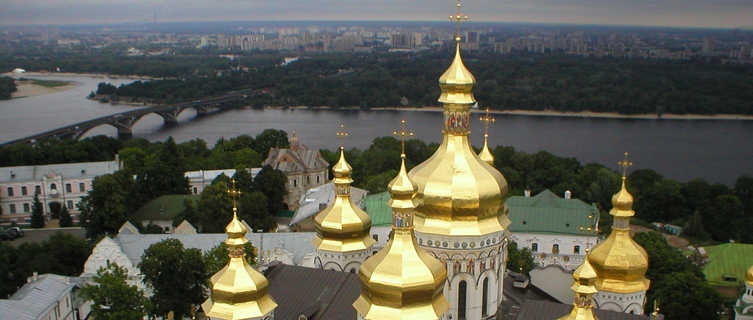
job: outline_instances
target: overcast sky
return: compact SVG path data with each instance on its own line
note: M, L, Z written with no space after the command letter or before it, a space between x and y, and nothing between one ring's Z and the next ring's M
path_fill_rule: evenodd
M181 21L266 20L444 20L454 9L454 0L232 0L1 0L0 24L9 25L143 22L151 21L155 11L159 22ZM567 23L716 27L730 27L753 26L753 0L465 0L465 11L474 21Z

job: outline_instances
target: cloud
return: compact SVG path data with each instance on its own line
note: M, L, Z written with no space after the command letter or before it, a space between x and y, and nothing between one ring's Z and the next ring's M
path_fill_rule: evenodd
M156 11L159 21L256 20L443 20L454 11L454 1L450 0L307 0L107 0L4 0L4 8L0 13L0 24L61 24L137 22L150 21ZM747 0L517 0L465 0L465 10L475 21L534 22L561 23L623 24L722 27L734 27L753 24L753 1Z

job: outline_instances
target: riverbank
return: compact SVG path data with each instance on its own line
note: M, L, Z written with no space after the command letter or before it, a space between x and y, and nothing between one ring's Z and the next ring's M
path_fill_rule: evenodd
M20 98L43 95L68 90L76 87L81 84L73 81L67 82L65 84L59 83L55 83L54 85L50 85L36 81L33 79L26 79L24 80L15 80L17 91L12 93L11 98Z
M629 115L616 113L583 111L579 112L565 112L550 110L491 110L490 114L501 115L537 116L542 117L564 117L587 118L635 119L655 120L658 119L681 120L753 120L753 115L731 114L718 114L714 115L696 114L665 114L658 116L655 114L637 114ZM428 107L375 107L368 110L374 111L406 111L429 112L442 112L442 107L430 106ZM318 107L296 106L294 107L273 107L276 108L301 109L314 110L335 110L334 108L324 106ZM355 111L362 110L356 106L349 108L337 108L336 110L344 110ZM472 113L485 113L485 110L473 109Z
M68 77L87 77L101 79L122 79L145 80L154 80L160 78L149 77L151 76L129 75L116 75L110 74L88 73L80 73L58 72L30 72L28 71L24 73L17 73L9 72L0 74L0 76L6 76L14 78L21 78L32 77L36 76L45 77L53 76Z

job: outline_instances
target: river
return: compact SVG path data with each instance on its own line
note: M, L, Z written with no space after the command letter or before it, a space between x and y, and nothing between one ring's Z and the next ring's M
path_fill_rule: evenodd
M635 168L652 168L667 177L683 181L695 178L702 178L712 182L732 185L737 177L743 174L753 175L753 121L717 120L659 120L497 115L497 121L490 129L490 145L508 145L529 153L545 150L559 156L574 157L584 163L595 162L615 168L624 151L629 151ZM263 110L239 109L197 118L192 110L182 112L178 126L163 127L162 118L156 115L148 115L134 125L134 136L156 141L172 136L179 142L201 137L212 145L219 137L231 137L242 134L255 135L267 128L283 129L289 132L296 131L302 142L309 147L335 149L338 143L334 136L338 122L343 122L351 130L351 136L345 140L346 147L367 147L375 137L390 135L401 119L406 119L419 140L438 142L441 137L442 113L421 111L335 111L292 109L269 109ZM81 83L77 88L57 93L0 102L0 141L6 141L99 116L135 108L130 106L116 106L86 100L85 96L103 79L80 77L64 78ZM483 134L481 122L475 116L471 138L474 144L481 146ZM103 126L90 131L87 135L105 134L114 136L116 131L113 127ZM117 84L130 80L107 80ZM53 77L43 77L47 79L62 79Z

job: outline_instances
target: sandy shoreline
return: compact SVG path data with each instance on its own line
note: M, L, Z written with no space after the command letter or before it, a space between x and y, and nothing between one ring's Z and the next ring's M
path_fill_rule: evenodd
M53 87L48 87L40 85L34 84L32 80L17 80L16 83L17 91L13 92L11 97L14 99L19 98L35 96L42 95L59 92L71 89L76 87L81 84L75 82L71 82L65 85Z
M41 76L46 77L50 76L71 77L86 77L104 79L124 79L143 80L147 80L158 79L151 77L147 76L131 75L116 75L108 74L86 73L53 72L30 72L28 71L24 73L15 73L9 72L0 74L0 76L6 76L16 78L25 78L37 76Z
M658 119L681 120L753 120L753 115L729 114L706 115L702 114L663 114L660 118L655 114L640 114L628 115L616 113L604 113L587 111L575 112L564 112L549 110L491 110L490 114L503 115L536 116L545 117L564 117L587 118L635 119L654 120ZM405 111L428 112L441 112L442 107L377 107L369 109L375 111ZM287 108L296 109L330 110L335 108L327 107L313 107L298 106ZM353 107L351 108L340 108L336 110L361 110L358 108ZM471 112L480 114L486 111L475 109Z

